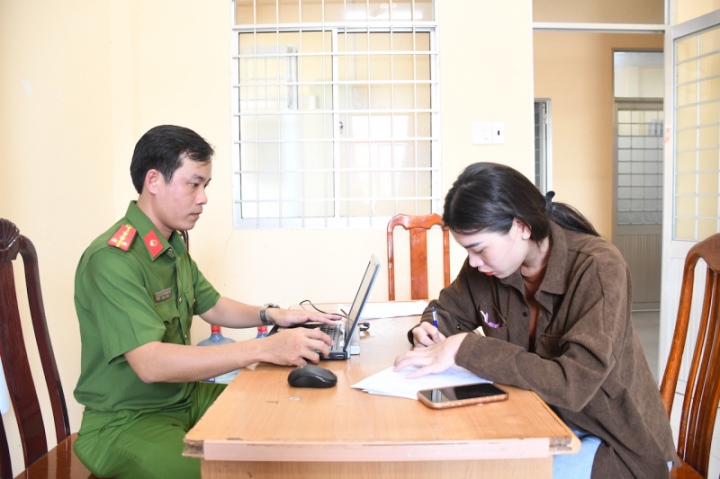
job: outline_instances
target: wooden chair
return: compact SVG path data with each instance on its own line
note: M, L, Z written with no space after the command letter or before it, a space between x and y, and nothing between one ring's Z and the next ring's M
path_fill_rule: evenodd
M17 478L41 478L86 479L94 477L80 462L71 449L77 434L71 434L65 399L49 335L41 291L37 255L31 240L19 234L18 228L8 220L0 219L0 356L20 436L23 452L25 469ZM57 446L49 450L41 411L36 389L32 377L24 340L16 290L13 263L18 258L18 253L22 256L30 315L53 415ZM0 479L12 479L12 469L5 427L0 416Z
M443 233L444 286L450 285L449 240L449 229L442 224L441 216L437 214L432 214L421 216L414 216L399 214L392 218L387 225L388 288L389 301L395 300L395 277L394 234L395 227L400 226L409 231L410 239L411 299L428 299L427 231L435 226L442 227Z
M707 264L704 295L695 348L693 354L682 406L678 444L678 454L683 463L681 468L673 468L671 478L707 478L711 443L720 397L720 232L698 243L691 248L685 260L676 325L668 361L662 381L660 390L666 410L670 417L681 367L683 352L689 328L696 263L701 259Z
M189 232L186 230L178 230L179 233L183 239L189 251Z

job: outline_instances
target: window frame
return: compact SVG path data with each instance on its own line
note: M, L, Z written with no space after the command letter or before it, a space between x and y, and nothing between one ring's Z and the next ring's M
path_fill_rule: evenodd
M232 81L231 87L232 115L233 220L235 229L345 228L385 226L391 217L398 213L413 214L424 214L441 211L440 150L440 129L438 61L437 41L438 31L437 21L359 22L255 25L245 24L235 24L235 2L232 2ZM314 32L329 32L333 38L333 46L321 54L331 56L332 74L332 110L325 109L319 111L332 117L332 137L325 137L322 141L328 144L333 153L332 167L337 177L338 165L338 150L343 140L338 137L339 113L339 102L338 88L342 82L338 77L336 67L340 54L335 40L338 34L353 33L428 33L429 48L427 52L429 65L429 79L423 82L429 85L429 108L425 109L417 107L417 98L410 111L413 115L425 113L429 115L430 135L421 137L415 132L408 139L390 137L389 142L409 141L417 145L421 139L429 146L429 166L418 166L416 155L413 167L406 169L392 167L381 170L395 172L429 172L429 195L418 195L415 183L415 196L403 197L398 195L393 181L389 182L393 192L390 197L380 195L379 200L393 202L393 214L375 214L371 211L369 216L342 216L339 207L335 206L333 216L328 215L311 217L300 215L293 217L242 217L243 194L241 180L243 173L241 161L241 139L240 77L239 64L241 57L239 49L239 35L246 33L261 33L266 32L274 33L293 32L297 33ZM400 211L397 205L402 199L407 203L415 202L415 211ZM341 194L334 186L331 194L324 197L326 201L337 200ZM378 114L379 110L370 107L354 111L367 115ZM391 76L390 80L381 79L384 84L395 84L401 81ZM412 54L425 54L425 50L412 49ZM393 54L391 50L370 53ZM417 85L421 80L414 76L412 82ZM404 110L391 108L384 113ZM302 203L308 199L303 195L298 201ZM417 206L421 202L425 202L422 209ZM277 112L278 117L285 113ZM283 143L279 139L276 144ZM365 82L370 85L372 80Z

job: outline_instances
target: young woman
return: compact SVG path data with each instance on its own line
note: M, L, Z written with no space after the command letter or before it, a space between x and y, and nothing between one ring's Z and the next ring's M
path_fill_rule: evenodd
M468 166L447 193L442 217L456 241L468 251L468 257L456 279L427 308L420 323L407 334L415 348L396 358L395 370L416 366L410 377L439 372L458 364L483 378L535 391L582 439L580 453L554 458L555 478L668 478L669 468L676 456L671 430L657 386L645 358L631 318L631 280L628 268L617 248L599 236L591 224L578 212L566 204L552 202L553 192L543 196L527 178L508 166L490 163L479 163ZM438 329L432 325L432 307L437 311Z

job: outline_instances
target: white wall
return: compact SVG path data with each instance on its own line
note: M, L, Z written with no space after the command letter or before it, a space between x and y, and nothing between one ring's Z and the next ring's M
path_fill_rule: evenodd
M209 205L191 236L191 251L206 275L222 293L258 305L271 300L286 305L305 299L316 301L350 301L370 251L385 259L385 229L306 231L302 230L234 231L232 225L230 102L230 2L127 0L123 2L8 0L0 2L0 199L0 216L16 223L21 232L33 240L39 253L46 309L74 430L79 428L82 409L71 396L79 373L79 338L72 297L75 265L87 244L123 214L129 200L136 198L127 170L135 141L151 127L168 122L190 127L206 137L216 149ZM510 164L531 176L533 155L531 2L438 1L441 94L442 184L445 191L468 163L486 160ZM471 123L482 121L504 121L506 144L481 146L471 145ZM371 299L387 299L386 273L383 269ZM452 275L456 273L465 253L454 247ZM209 332L198 320L192 331L196 341ZM17 469L20 463L18 442L12 439Z

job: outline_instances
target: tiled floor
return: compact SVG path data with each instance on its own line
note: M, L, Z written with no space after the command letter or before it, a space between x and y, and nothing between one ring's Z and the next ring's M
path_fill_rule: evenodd
M633 312L633 321L646 355L649 365L657 380L659 380L658 375L659 332L659 323L660 325L659 311L643 311L639 312Z

